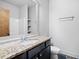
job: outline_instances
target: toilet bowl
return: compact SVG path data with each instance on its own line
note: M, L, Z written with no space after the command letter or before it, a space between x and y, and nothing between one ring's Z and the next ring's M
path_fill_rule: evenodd
M56 54L56 55L60 53L60 48L59 48L55 46L51 46L51 52L52 54Z
M60 53L60 49L59 48L55 46L51 46L51 59L58 59L58 55L56 55Z

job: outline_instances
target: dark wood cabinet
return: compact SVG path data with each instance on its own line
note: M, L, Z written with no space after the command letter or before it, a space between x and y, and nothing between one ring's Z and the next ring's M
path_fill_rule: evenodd
M29 51L28 53L29 55L28 54L29 58L30 59L50 59L50 53L51 55L50 48L50 40L49 40L45 42L40 45L39 45L35 48Z
M33 48L26 52L22 54L17 56L14 58L12 59L50 59L50 40L47 41L42 43Z
M44 48L45 50L45 43L41 43L43 44L38 45L30 50L28 52L28 59L32 59L33 58L34 59Z
M44 50L40 52L39 57L39 59L50 59L50 46L48 46L48 47L44 49Z
M37 54L30 58L28 59L50 59L50 46L48 46L48 47L44 49Z
M23 53L11 59L27 59L27 52Z
M38 54L36 55L30 59L39 59L39 55Z

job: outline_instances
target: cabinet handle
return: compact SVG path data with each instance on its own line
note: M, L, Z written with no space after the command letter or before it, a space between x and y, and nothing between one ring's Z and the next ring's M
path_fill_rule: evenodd
M40 54L40 58L42 55L43 54Z
M39 59L37 56L36 59Z

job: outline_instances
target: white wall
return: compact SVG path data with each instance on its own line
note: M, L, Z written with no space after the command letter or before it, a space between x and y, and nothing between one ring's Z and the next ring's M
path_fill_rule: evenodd
M40 35L44 35L48 36L49 34L49 0L39 0L39 5L40 3L39 8L39 29Z
M77 57L79 57L79 0L50 0L50 23L49 21L50 27L50 35L53 37L52 42L52 43L62 49L62 53ZM73 21L62 21L58 19L60 18L67 17L71 17L69 16L74 16L75 17Z
M20 24L19 29L20 31L19 30L20 34L24 34L27 33L27 26L28 14L28 7L29 6L25 5L21 7L20 8L20 20L19 24Z
M9 26L10 25L9 29L10 27L10 35L13 36L11 35L15 35L19 34L19 28L18 30L19 26L19 22L18 24L19 18L19 8L13 5L3 1L0 1L0 7L2 7L10 10L10 19L8 20L10 20L9 24L10 22Z

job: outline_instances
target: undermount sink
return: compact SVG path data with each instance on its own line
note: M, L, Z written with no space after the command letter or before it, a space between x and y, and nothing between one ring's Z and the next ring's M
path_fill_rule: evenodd
M30 39L29 40L21 41L21 43L19 44L24 45L29 45L37 42L38 40L33 39L35 40Z

